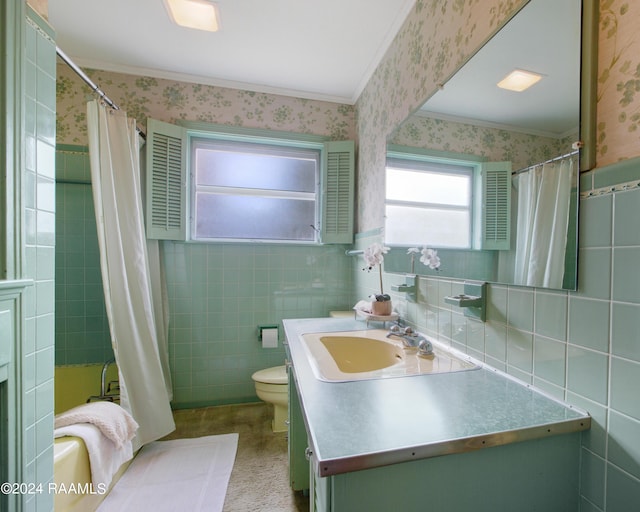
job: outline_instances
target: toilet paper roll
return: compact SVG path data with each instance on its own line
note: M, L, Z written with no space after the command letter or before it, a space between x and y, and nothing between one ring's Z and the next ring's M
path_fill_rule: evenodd
M262 348L277 348L278 344L278 328L267 328L261 330L262 336Z

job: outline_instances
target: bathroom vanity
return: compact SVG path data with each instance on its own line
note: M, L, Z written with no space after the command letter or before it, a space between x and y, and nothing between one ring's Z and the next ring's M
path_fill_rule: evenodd
M284 320L290 362L289 438L291 483L294 489L310 488L312 510L320 512L410 510L459 511L522 511L569 512L578 510L580 432L590 428L590 415L567 404L557 401L518 381L486 366L463 365L450 372L399 375L387 374L369 375L362 379L326 378L318 370L318 362L306 343L305 334L366 332L365 324L351 319L332 318Z

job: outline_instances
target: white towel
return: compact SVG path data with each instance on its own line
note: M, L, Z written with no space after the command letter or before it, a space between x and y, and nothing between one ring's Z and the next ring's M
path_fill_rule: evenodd
M99 428L103 435L113 442L116 448L121 448L135 436L138 425L130 414L120 406L114 403L105 401L103 402L95 402L84 404L68 410L60 414L55 416L55 428L59 428L76 424L87 423L92 424Z
M361 300L356 303L356 305L352 308L357 311L361 311L367 313L372 313L373 308L372 307L372 301Z
M82 438L87 448L89 456L92 481L94 488L101 484L108 487L112 480L113 476L118 470L123 463L129 460L133 457L132 441L127 441L119 448L109 439L103 435L100 429L93 424L85 423L79 423L77 424L56 428L54 432L54 437L74 436Z

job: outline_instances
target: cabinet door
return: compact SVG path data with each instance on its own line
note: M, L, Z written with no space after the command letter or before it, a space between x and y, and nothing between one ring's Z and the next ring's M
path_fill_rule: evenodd
M332 477L320 477L315 471L315 457L311 454L309 462L309 468L311 477L310 500L310 512L332 512L331 493L331 487Z
M288 444L290 487L296 491L309 489L309 464L305 455L305 451L308 446L307 435L296 386L295 378L292 367L288 364L289 423Z

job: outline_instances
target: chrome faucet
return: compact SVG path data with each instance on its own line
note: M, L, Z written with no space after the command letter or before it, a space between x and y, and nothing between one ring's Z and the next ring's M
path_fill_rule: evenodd
M388 338L394 336L400 338L406 348L418 348L419 355L429 355L433 353L433 348L431 342L425 338L422 334L415 332L410 326L402 327L394 323L390 328L386 336Z

